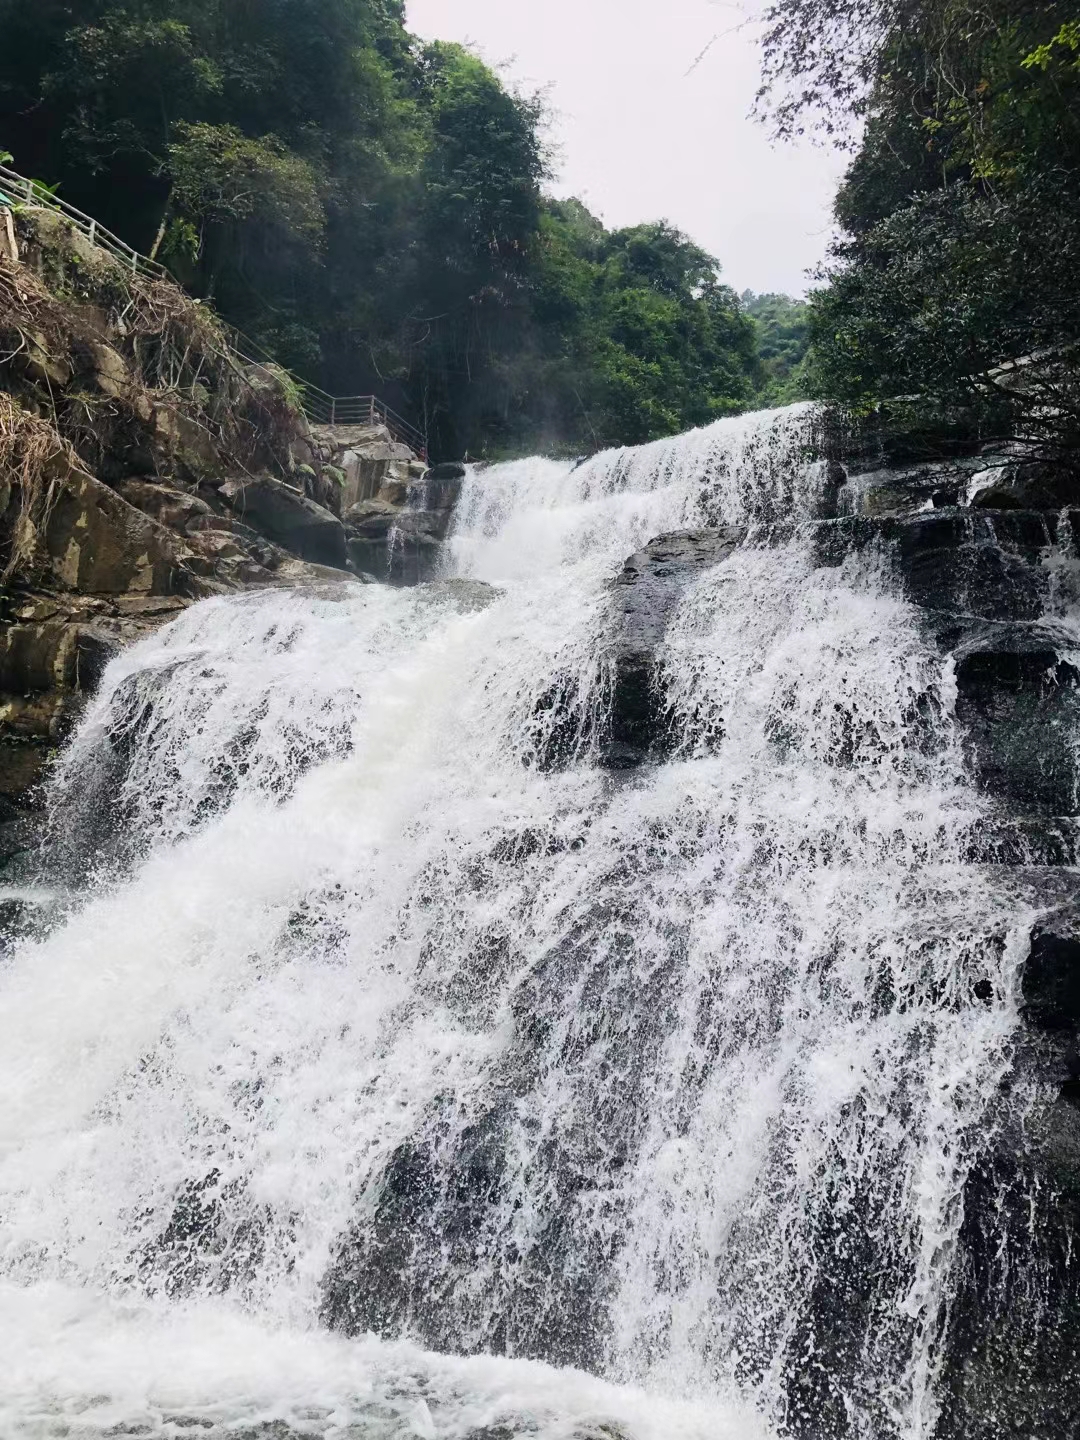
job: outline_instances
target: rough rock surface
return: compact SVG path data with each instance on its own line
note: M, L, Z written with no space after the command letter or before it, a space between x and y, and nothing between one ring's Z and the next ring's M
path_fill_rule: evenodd
M254 526L302 558L343 569L346 561L344 527L338 517L311 498L280 480L265 476L227 480L217 490L241 521Z

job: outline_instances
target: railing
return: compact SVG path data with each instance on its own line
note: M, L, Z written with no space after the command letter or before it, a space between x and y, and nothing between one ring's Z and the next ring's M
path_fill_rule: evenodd
M107 250L135 273L139 273L158 279L173 279L162 264L143 256L93 219L61 199L41 184L0 165L0 204L10 208L19 205L27 205L50 209L65 216L95 244Z
M422 432L373 395L346 397L334 397L312 385L302 382L304 410L311 422L332 426L385 426L395 439L405 444L426 460L426 438Z
M407 445L426 462L427 442L424 433L373 396L335 397L278 364L266 350L233 327L225 325L230 343L238 357L250 364L270 364L285 372L296 385L305 415L311 424L385 426L396 440ZM64 216L93 243L106 250L134 273L176 284L175 279L164 265L139 253L95 220L55 195L47 187L0 164L0 207L30 206L48 209Z

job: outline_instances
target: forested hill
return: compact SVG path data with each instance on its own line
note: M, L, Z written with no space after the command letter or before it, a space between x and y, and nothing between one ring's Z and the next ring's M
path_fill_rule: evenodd
M0 142L21 172L36 176L145 252L156 252L180 280L287 364L336 393L380 393L429 429L436 455L490 455L537 448L581 449L646 440L746 408L777 387L758 354L759 331L709 255L664 223L610 232L579 203L546 199L540 103L509 90L476 56L453 44L424 44L410 36L399 0L0 0Z

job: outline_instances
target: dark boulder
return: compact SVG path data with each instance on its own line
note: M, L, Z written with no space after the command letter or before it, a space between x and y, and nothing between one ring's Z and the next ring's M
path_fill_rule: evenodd
M1074 1033L1080 1026L1080 900L1054 912L1039 922L1032 930L1030 949L1022 971L1021 986L1024 1019L1028 1024L1044 1030L1068 1030Z
M442 462L429 468L424 479L430 481L445 482L462 481L468 472L465 464L461 462Z
M975 512L954 506L921 511L917 514L882 516L848 515L818 526L815 535L815 558L820 565L838 566L849 552L881 547L890 553L909 600L922 608L947 610L999 620L1033 620L1043 613L1049 591L1049 575L1039 559L1054 538L1047 517L1037 512Z
M616 621L612 658L612 698L608 732L602 746L603 762L611 769L630 768L669 749L671 740L662 680L662 646L668 623L682 593L698 576L726 560L745 538L744 527L727 526L704 530L679 532L657 537L628 559L612 587Z
M867 518L882 516L902 516L945 505L955 505L962 502L972 475L987 468L996 458L973 455L958 455L940 459L930 459L907 465L884 465L877 468L860 470L850 474L839 498L840 512Z
M1018 459L987 467L971 476L968 485L969 502L973 507L999 509L1007 508L1057 510L1080 501L1080 475L1059 463Z
M228 481L219 488L219 493L230 505L239 518L302 559L340 569L346 568L346 538L343 523L327 509L281 481L267 476Z
M443 540L450 513L403 508L376 499L359 502L346 512L347 547L350 567L357 573L367 573L392 584L403 585L422 583L435 578L440 567Z
M1063 816L1077 814L1080 789L1080 755L1074 740L1080 720L1080 676L1072 657L1075 642L1069 633L1049 623L998 623L973 621L939 625L938 641L954 655L957 690L956 716L964 731L966 748L973 775L987 793L1014 804L1021 811Z

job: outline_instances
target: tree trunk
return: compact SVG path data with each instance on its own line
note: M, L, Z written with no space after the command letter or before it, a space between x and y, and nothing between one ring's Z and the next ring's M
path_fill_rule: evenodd
M171 186L169 192L155 239L149 254L149 260L155 261L165 237L171 210L173 192Z

